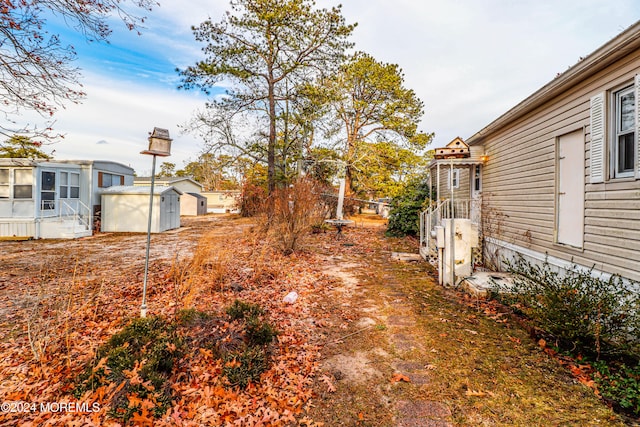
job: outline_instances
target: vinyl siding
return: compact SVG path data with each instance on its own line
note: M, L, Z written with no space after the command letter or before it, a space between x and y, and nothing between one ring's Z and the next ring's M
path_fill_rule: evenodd
M635 74L640 73L640 51L633 51L627 56L569 89L545 104L483 137L482 144L488 160L483 169L483 217L489 218L499 212L500 222L499 227L492 223L485 231L485 235L538 252L610 273L616 273L633 280L640 280L640 180L633 178L618 180L609 179L608 162L604 164L604 182L591 184L590 179L590 98L599 93L605 93L605 115L609 107L609 95L611 90L627 83L632 84ZM582 250L555 244L556 204L556 150L557 138L572 131L582 129L585 134L585 210L584 245ZM610 125L607 120L605 131L605 159L609 156ZM485 220L485 229L491 221Z
M458 187L454 189L454 198L459 200L466 199L470 199L471 178L470 173L470 166L458 166L454 165L454 170L459 170L459 183ZM451 199L451 191L449 185L449 176L450 166L442 164L440 167L440 199ZM434 176L433 186L437 186L437 181ZM435 174L438 169L435 168L433 170Z

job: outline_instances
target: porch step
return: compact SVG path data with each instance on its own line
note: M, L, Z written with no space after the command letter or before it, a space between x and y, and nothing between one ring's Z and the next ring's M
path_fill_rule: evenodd
M78 221L71 219L58 219L50 221L45 221L41 223L41 238L67 239L72 239L90 236L93 234L91 229Z

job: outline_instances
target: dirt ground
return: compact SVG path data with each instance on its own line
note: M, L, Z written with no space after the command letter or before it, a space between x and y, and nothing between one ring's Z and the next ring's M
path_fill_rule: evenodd
M405 239L393 239L384 237L385 221L372 217L359 217L340 239L330 232L310 236L300 258L291 257L286 261L303 263L305 269L321 275L324 279L304 282L299 272L281 273L279 288L229 290L229 298L265 294L269 307L303 333L314 350L312 388L297 420L283 425L366 426L524 426L541 425L620 426L626 423L533 342L525 330L485 304L437 285L433 268L425 262L402 262L391 260L392 251L416 252L415 242ZM0 352L6 354L25 344L23 314L27 301L39 292L51 292L52 281L79 293L72 283L82 283L108 302L103 290L118 287L127 300L115 308L101 307L118 313L135 311L139 303L146 239L145 234L103 234L72 241L0 242L0 333L4 338ZM181 229L152 236L151 257L152 282L165 280L172 265L193 255L204 234L221 246L242 245L241 235L253 224L224 216L184 219ZM7 398L24 382L15 368L5 368L1 389ZM299 290L300 300L291 307L281 308L281 295L290 290ZM123 324L117 321L91 338L79 334L73 338L100 341ZM150 311L163 312L167 301L151 297ZM19 357L26 361L29 351L25 348ZM256 257L256 252L246 251L248 257Z
M72 240L56 240L0 241L0 315L11 318L26 289L39 279L54 276L59 280L97 281L116 282L124 277L133 277L137 280L143 280L147 236L143 233L99 233L90 237ZM171 263L175 260L190 257L200 238L223 220L224 216L208 216L204 217L182 217L181 228L151 236L150 259L151 264Z

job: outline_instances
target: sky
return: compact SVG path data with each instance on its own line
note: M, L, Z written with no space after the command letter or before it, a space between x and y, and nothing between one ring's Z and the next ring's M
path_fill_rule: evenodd
M640 19L640 1L634 0L422 0L343 0L342 11L347 23L359 23L352 36L356 50L367 52L382 62L398 64L403 70L406 87L414 90L426 107L419 129L436 134L430 148L443 146L456 137L468 138L573 65ZM139 153L147 147L147 136L155 126L168 129L173 140L171 157L160 160L175 163L178 170L203 151L203 142L179 129L197 109L203 108L207 98L202 92L177 90L180 79L175 68L185 68L203 58L200 45L194 38L190 27L210 18L217 23L229 6L228 0L159 0L161 6L146 14L148 18L140 37L114 20L110 43L88 43L65 27L52 24L50 29L61 32L62 40L74 45L79 55L75 65L82 69L82 84L87 96L81 105L68 105L56 114L54 128L66 136L62 141L44 148L58 159L91 159L110 160L130 165L140 175L150 175L151 158ZM330 7L340 3L328 0L316 0L317 7Z

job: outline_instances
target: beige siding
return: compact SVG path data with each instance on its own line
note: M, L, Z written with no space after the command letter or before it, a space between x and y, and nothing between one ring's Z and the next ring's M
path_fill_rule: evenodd
M554 257L592 267L610 273L618 273L633 280L640 280L640 181L635 179L613 181L606 178L603 184L589 184L589 101L591 96L632 81L635 74L640 73L640 52L636 51L519 119L495 131L483 140L482 145L488 158L483 170L483 216L485 220L485 233L489 236ZM585 207L584 248L575 249L555 243L556 204L556 143L559 136L581 129L585 132Z
M454 170L459 170L459 187L454 189L454 198L458 200L465 199L470 199L471 177L470 170L471 170L469 166L458 166L454 165ZM442 164L440 167L440 199L451 199L451 190L449 184L449 176L450 166ZM433 185L436 186L437 182L435 176L434 177ZM433 168L434 174L437 174L437 169Z

